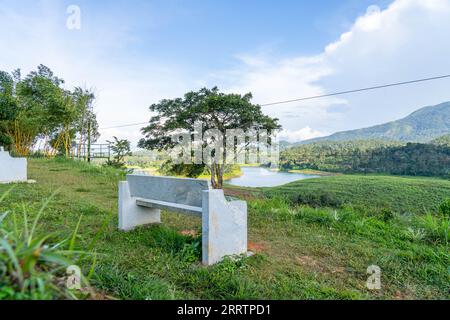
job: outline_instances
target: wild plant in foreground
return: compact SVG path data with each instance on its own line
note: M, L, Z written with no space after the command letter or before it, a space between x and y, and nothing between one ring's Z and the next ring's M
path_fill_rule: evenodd
M74 247L78 225L71 238L58 241L56 234L38 235L37 231L40 218L53 196L46 200L36 214L34 220L29 222L29 214L24 205L21 217L15 212L5 212L0 215L0 300L5 299L77 299L81 293L67 289L65 275L67 267L75 264L74 259L82 253L74 251ZM12 189L0 197L1 203Z

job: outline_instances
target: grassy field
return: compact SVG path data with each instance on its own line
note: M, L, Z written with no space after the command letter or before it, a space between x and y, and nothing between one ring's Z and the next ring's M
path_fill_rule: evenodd
M373 212L385 209L401 214L421 214L435 211L444 198L450 197L450 181L436 178L405 177L374 175L340 175L313 179L297 181L280 187L272 188L262 188L263 192L268 195L284 197L292 202L302 204L320 204L321 197L325 203L343 205L347 204L356 208Z
M392 177L373 177L339 176L301 182L267 190L257 191L261 197L255 198L253 193L243 189L228 190L232 195L245 197L249 203L249 246L257 255L238 261L227 260L213 267L200 266L200 221L194 218L163 212L163 225L142 227L130 233L117 232L117 182L124 177L121 172L80 163L58 160L29 159L29 178L37 180L36 184L20 184L0 204L0 212L9 211L17 214L28 207L32 213L57 190L42 217L43 227L37 231L43 233L55 231L63 237L70 236L82 215L77 239L78 249L96 252L96 265L91 282L98 290L118 299L407 299L411 298L438 299L449 299L449 219L437 214L436 206L446 197L450 197L450 182L436 179L419 179ZM366 268L371 265L379 265L382 271L382 290L372 292L366 288ZM308 193L327 194L318 201L330 201L330 208L298 205L299 195ZM82 266L85 273L89 272L92 262L88 261ZM0 184L0 195L11 187ZM333 208L335 198L342 198L342 203ZM383 214L376 214L381 207Z

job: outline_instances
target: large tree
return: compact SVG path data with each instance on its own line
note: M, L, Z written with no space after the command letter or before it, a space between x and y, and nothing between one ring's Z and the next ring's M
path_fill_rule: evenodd
M92 92L78 88L73 91L67 90L63 87L64 81L53 73L51 69L43 65L39 65L36 71L33 71L22 79L20 70L16 70L10 75L5 72L0 72L0 143L4 145L10 145L15 154L24 156L28 154L37 141L45 141L45 152L50 155L57 153L64 154L67 158L71 153L73 140L78 137L81 144L85 142L87 136L91 137L90 141L95 141L98 137L98 126L92 106L95 97Z
M154 150L169 150L176 144L172 138L177 132L184 131L194 134L196 123L201 122L204 131L211 129L216 129L223 133L230 129L250 130L255 128L262 129L272 132L281 128L277 120L262 113L260 105L250 103L253 96L249 93L244 95L222 93L215 87L211 89L204 88L196 92L188 92L181 98L164 100L150 106L150 111L155 114L150 120L148 126L141 130L146 137L140 140L139 147ZM214 162L202 164L208 166L211 173L211 181L214 188L222 188L224 168L227 162L226 157L217 157Z
M7 132L7 127L8 123L14 119L17 115L17 101L14 95L14 81L13 77L6 72L0 70L0 146L8 147L12 144L12 140Z

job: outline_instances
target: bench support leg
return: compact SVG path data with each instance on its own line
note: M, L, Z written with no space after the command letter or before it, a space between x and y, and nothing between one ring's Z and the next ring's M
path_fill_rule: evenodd
M140 207L136 205L136 201L132 196L131 198L128 182L124 181L119 182L119 229L123 231L127 231L132 230L138 226L149 224L153 224L161 222L159 209L154 209L150 208Z
M226 256L240 255L247 253L247 203L244 201L238 201L228 202L224 195L223 190L208 190L203 192L202 235L202 261L204 265L212 265L220 261Z

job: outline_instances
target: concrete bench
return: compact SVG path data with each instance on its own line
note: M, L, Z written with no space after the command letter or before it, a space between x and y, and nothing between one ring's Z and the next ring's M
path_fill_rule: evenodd
M127 175L127 180L119 183L119 229L125 231L131 230L138 226L157 223L161 223L160 211L162 210L196 216L202 219L202 262L206 265L211 265L220 261L226 256L247 254L247 203L243 201L227 201L222 190L215 190L211 188L209 181L204 180L140 175Z
M0 147L0 183L25 182L27 182L27 158L12 158L8 152L4 151L3 147Z

